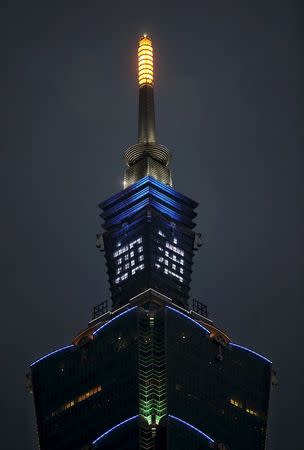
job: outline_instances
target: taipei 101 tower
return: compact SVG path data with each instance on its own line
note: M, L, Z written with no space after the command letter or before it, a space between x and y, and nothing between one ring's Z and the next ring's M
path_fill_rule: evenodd
M106 299L94 308L93 317L86 328L67 344L41 357L31 364L28 380L34 398L40 450L83 450L96 449L133 450L198 450L203 449L236 450L264 450L270 389L272 380L272 362L258 353L236 343L209 318L205 306L198 301L190 301L190 286L194 253L200 246L199 234L194 231L197 203L174 189L169 165L171 154L167 148L157 142L154 107L153 47L151 38L145 35L139 39L138 52L139 116L138 121L138 142L123 153L126 166L124 177L124 189L101 203L102 230L97 237L97 246L105 255L111 295L111 308Z

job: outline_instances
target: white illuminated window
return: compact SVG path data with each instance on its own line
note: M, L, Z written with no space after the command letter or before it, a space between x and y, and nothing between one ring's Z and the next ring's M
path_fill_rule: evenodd
M163 257L159 257L158 260L159 262L163 262L164 260L164 258Z
M138 248L138 252L140 252L140 254L143 250L143 246L141 246Z
M168 257L169 257L169 252L167 251L165 251L165 256Z
M165 244L167 248L183 256L184 256L184 251L181 249L173 245L168 242L165 243L167 244Z
M174 244L177 244L177 238L174 238L173 241Z
M166 266L170 265L169 264L168 260L166 260L164 261Z
M121 242L118 242L117 245L117 247L120 247L121 246Z
M182 277L174 272L165 268L164 271L165 274L168 274L176 278L181 282L183 282L183 277Z
M120 249L115 251L113 254L114 257L120 256L119 255L127 250L127 247L124 247Z
M180 273L183 274L184 273L184 269L182 268L180 268Z
M117 274L120 274L122 270L122 268L120 267L118 267L117 272Z
M158 233L160 236L165 237L165 234L160 230L159 229Z
M129 269L129 263L127 263L126 262L125 267L126 270Z
M125 273L121 276L121 280L126 280L124 279L128 278L128 273Z
M158 245L158 250L162 252L163 250L163 248L159 246Z
M131 260L131 266L134 266L135 264L135 260L133 260L135 259Z
M128 250L128 246L125 246L116 251L117 254L119 255L127 251Z
M117 261L118 264L121 264L122 262L122 258L119 258Z
M134 251L131 251L130 253L130 257L134 257Z
M142 265L139 265L133 268L131 272L133 276L137 271L142 270L144 269L144 264L140 264Z
M159 268L161 267L160 264L157 263L155 264L156 268L160 269Z
M172 264L172 269L175 270L176 270L176 264Z
M128 260L129 259L129 255L127 253L124 257L125 260Z
M139 261L143 261L144 259L144 255L140 255L139 257Z

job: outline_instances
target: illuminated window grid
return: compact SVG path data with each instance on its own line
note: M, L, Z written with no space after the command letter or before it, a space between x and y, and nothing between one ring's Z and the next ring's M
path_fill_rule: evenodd
M159 270L161 267L160 262L163 266L163 270L165 274L176 278L179 282L184 283L184 278L180 274L184 274L184 270L182 266L184 265L184 251L180 248L176 246L178 242L177 238L173 236L173 243L176 245L173 245L166 240L167 239L165 234L160 228L158 231L158 235L165 240L164 247L162 245L158 245L158 250L163 255L158 257L155 266ZM168 264L170 259L170 265Z
M170 242L166 242L165 244L166 248L167 248L178 254L182 256L184 256L184 251L178 247L169 243Z
M157 261L154 266L158 269L163 268L164 273L178 279L182 284L184 280L184 278L180 275L184 273L184 269L175 263L177 263L175 260L173 263L171 259L170 263L171 261L171 265L169 268L169 257L166 258L162 256L158 256L160 257L157 257Z
M62 412L67 410L73 407L77 404L89 398L102 391L102 389L101 385L99 385L84 393L72 400L67 402L59 408L56 410L52 412L52 417L56 416Z
M183 280L183 277L182 277L173 271L166 268L165 267L164 272L166 275L170 275L175 278L177 278L182 284Z
M173 237L173 244L172 244L166 240L165 245L166 248L169 249L175 253L184 257L184 250L183 250L179 247L177 245L178 242L176 237ZM158 230L158 235L165 239L167 238L162 230ZM173 245L174 244L176 245Z
M158 250L165 253L165 256L177 263L184 265L184 260L185 252L179 247L170 243L166 240L163 245L158 245ZM158 230L158 235L165 239L167 238L162 230ZM173 238L173 243L176 244L178 242L176 237ZM171 250L171 252L168 251Z
M118 265L116 272L117 276L114 281L115 284L118 284L122 281L126 280L129 276L133 276L136 272L144 269L144 264L136 264L136 259L138 259L138 262L142 262L144 259L144 255L142 254L138 257L138 253L143 253L143 246L141 245L143 240L142 235L122 247L120 242L117 243L117 250L113 251L113 256L116 261ZM129 270L131 267L131 271Z
M142 242L142 237L140 237L132 241L128 244L122 247L120 241L117 245L117 247L119 247L113 254L114 258L115 258L130 250L137 244L141 244Z

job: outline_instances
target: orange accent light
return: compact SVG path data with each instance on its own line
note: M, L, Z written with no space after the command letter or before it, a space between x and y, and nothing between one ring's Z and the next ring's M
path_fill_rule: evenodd
M100 384L89 391L83 394L64 404L56 410L51 413L52 417L56 416L61 413L71 408L77 404L98 393L102 391L102 388Z
M139 86L148 85L153 85L153 51L152 40L146 35L145 35L139 39L138 52L138 78Z

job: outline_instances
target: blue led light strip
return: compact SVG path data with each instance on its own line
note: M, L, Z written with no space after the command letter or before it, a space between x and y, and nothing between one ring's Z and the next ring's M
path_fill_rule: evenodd
M152 206L156 206L154 207L159 210L168 216L175 219L176 220L182 222L190 224L188 225L190 226L192 222L191 220L187 218L187 216L181 214L173 210L154 199L152 197L150 201L150 202Z
M184 202L192 204L194 208L198 206L198 204L188 197L175 190L175 189L169 186L150 176L146 176L147 180L151 182L155 187L159 187L161 190L166 191L166 192L174 197L178 198Z
M252 350L237 344L233 343L228 343L233 347L238 348L240 349L248 352L251 353L256 356L259 357L267 362L267 363L272 364L272 361L271 361L262 355Z
M196 216L196 213L194 213L192 208L184 203L182 204L180 200L175 200L150 186L147 186L142 188L138 193L132 194L127 198L124 197L122 198L112 206L104 209L102 216L107 219L111 216L118 213L120 210L124 210L134 204L140 199L147 196L152 197L156 197L163 202L176 210L180 211L185 214L190 215L192 218Z
M145 206L149 205L153 206L167 216L177 221L188 224L192 229L194 225L192 221L184 215L182 215L163 205L162 203L158 202L152 198L146 198L133 206L117 215L115 215L109 219L104 215L107 228L111 225L117 224L123 222L127 218L129 219L130 217L139 211L144 209Z
M146 198L140 202L131 207L118 215L113 216L111 219L105 218L107 226L109 224L116 224L122 222L126 218L128 218L134 214L138 211L142 209L149 204L149 198Z
M149 187L146 187L136 193L131 195L127 198L123 198L113 206L110 208L105 208L105 212L102 215L102 217L107 218L110 216L112 216L118 212L123 209L125 210L130 205L134 204L138 200L145 196L149 195L150 191Z
M166 185L163 183L150 176L146 176L133 184L126 189L116 194L110 198L102 202L99 206L104 209L108 207L112 204L119 200L123 196L128 196L134 191L135 191L146 184L151 184L162 191L164 191L173 197L177 198L183 202L188 204L190 203L192 208L197 208L198 204L189 198L182 194L171 187Z
M102 439L112 432L116 429L133 420L137 419L139 416L140 415L135 415L125 420L114 426L104 433L100 435L97 439L92 442L92 445L94 445L100 441Z
M133 307L119 314L110 320L99 327L93 334L94 336L107 326L111 324L112 322L121 317L132 311L138 307L136 306Z
M207 329L202 325L196 321L185 314L181 312L176 309L169 306L166 306L166 308L173 311L183 317L191 321L197 326L204 330L206 333L210 334L210 331Z
M192 208L185 204L186 203L181 204L180 200L178 201L172 199L168 196L153 188L150 188L150 193L157 197L165 203L167 203L174 208L183 212L186 212L194 217L197 215L193 212L193 208Z
M73 347L75 346L73 345L70 345L63 347L51 352L40 358L31 364L30 367L32 367L41 361L57 353Z
M181 423L185 425L189 428L193 430L205 438L211 443L214 444L215 441L213 439L203 432L189 423L175 416L171 415L169 415L170 418L176 420L176 421Z

